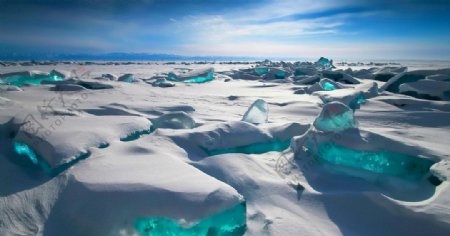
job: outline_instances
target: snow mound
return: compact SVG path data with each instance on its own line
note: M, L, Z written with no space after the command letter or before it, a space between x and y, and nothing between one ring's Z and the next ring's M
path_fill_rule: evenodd
M226 153L262 153L272 151L281 151L289 147L290 139L294 136L302 134L310 127L309 125L293 124L286 125L272 124L267 124L260 127L246 122L228 122L212 125L206 125L198 127L189 131L185 130L156 130L154 135L161 135L170 137L178 145L184 149L189 151L189 158L193 160L198 160L210 155L214 155Z
M20 87L12 85L0 85L0 92L3 91L10 91L8 92L15 91L23 91Z
M62 190L52 210L44 229L44 235L131 235L139 233L144 233L152 235L162 228L167 228L166 222L176 223L182 226L189 226L197 224L203 225L209 220L206 228L220 228L226 226L240 227L245 229L245 204L241 195L228 185L213 178L185 163L176 155L167 153L166 149L177 150L177 147L166 140L149 136L129 147L124 143L110 147L94 158L83 161L67 173L68 181L66 185ZM149 147L146 143L160 142L160 145ZM157 223L152 227L146 223L150 222ZM216 216L222 213L224 217Z
M35 153L43 159L50 169L55 169L74 160L86 154L91 147L98 147L102 145L128 136L137 131L149 129L151 125L150 121L141 117L119 116L104 116L100 117L94 116L83 117L69 116L62 116L55 119L40 120L30 119L28 115L25 119L17 118L15 122L23 125L16 131L13 141L27 144Z

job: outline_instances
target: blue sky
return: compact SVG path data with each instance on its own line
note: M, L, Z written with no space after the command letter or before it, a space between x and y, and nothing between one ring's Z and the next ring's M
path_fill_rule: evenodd
M431 0L427 1L411 0L333 0L316 0L312 1L300 0L250 0L246 1L228 0L130 0L126 1L112 0L81 0L77 1L59 0L0 0L0 52L7 53L98 53L121 52L156 53L203 56L217 55L226 56L291 57L308 58L323 56L347 59L450 59L450 0Z

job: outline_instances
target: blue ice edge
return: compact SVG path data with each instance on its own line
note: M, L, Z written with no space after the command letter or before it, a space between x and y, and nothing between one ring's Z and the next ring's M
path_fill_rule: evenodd
M46 174L50 177L53 177L61 173L77 163L82 160L88 158L91 154L89 151L83 152L77 155L70 161L59 165L53 168L27 144L19 141L14 141L13 144L14 151L19 157L30 161L33 165L35 167L40 169Z
M253 144L248 145L229 148L224 149L208 150L204 150L207 154L209 156L232 153L255 154L260 154L272 151L275 151L280 152L290 147L291 139L286 139L288 140L276 140L272 141Z
M180 224L170 219L159 217L144 217L136 219L134 223L134 228L140 235L147 236L166 236L170 235L185 236L239 236L244 235L246 228L246 202L244 201L235 206L202 219L195 223L187 225Z
M151 124L150 127L148 129L140 130L135 131L130 134L129 133L126 137L120 138L120 141L125 142L133 141L138 139L142 137L143 136L151 134L155 129L154 128Z

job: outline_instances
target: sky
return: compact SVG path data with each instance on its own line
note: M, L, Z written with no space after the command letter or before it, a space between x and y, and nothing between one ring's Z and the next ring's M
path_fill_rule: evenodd
M323 56L346 59L450 59L450 0L259 0L239 1L235 0L74 0L0 0L0 53L59 53L76 54L83 53L98 54L116 52L173 54L191 56L237 56L311 58Z

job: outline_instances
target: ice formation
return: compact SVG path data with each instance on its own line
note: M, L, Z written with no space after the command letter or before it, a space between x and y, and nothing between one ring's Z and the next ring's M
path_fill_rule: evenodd
M329 70L333 68L334 68L333 63L333 61L329 59L322 57L315 63L316 65L316 66L322 69Z
M244 235L246 228L246 207L245 202L243 202L230 209L220 212L201 220L197 223L185 226L182 224L177 223L169 219L159 217L141 218L136 220L135 225L136 230L142 235L149 236L163 236L167 235L188 236L207 236L211 235L220 236L235 236Z
M266 67L257 67L256 66L255 71L258 75L263 75L269 73L270 69Z
M418 152L394 140L390 140L367 131L359 130L356 125L352 110L343 104L336 102L325 104L321 113L316 119L314 123L315 130L310 130L305 134L295 139L292 144L293 149L300 155L306 154L313 158L317 158L321 164L330 164L330 169L339 172L364 178L370 181L374 179L385 178L382 176L392 176L400 179L417 183L423 180L430 175L430 167L437 162L432 159L415 156ZM374 180L377 184L389 184L385 183L377 182L382 180ZM374 177L367 173L371 173L376 176ZM321 131L333 131L332 133Z
M354 114L352 109L342 103L338 102L331 102L324 105L320 114L314 122L314 125L317 130L323 131L327 131L338 132L350 128L357 128L357 123L354 118Z
M14 142L14 149L17 154L21 156L26 156L32 163L37 165L38 163L38 159L36 154L27 144L20 142Z
M0 84L10 84L16 86L23 86L27 84L39 85L40 84L44 81L60 81L64 80L64 76L63 78L59 73L53 70L49 73L38 71L31 71L17 72L5 74L0 75Z
M43 172L49 177L53 177L59 174L74 165L78 162L89 157L91 153L89 152L85 152L81 153L74 157L69 161L55 167L51 167L47 161L39 155L28 145L24 143L19 141L15 141L13 145L14 147L14 152L20 157L24 157L28 160L31 161L35 168L32 169L38 169ZM23 166L25 171L29 171L28 170L29 165L25 164ZM20 160L19 163L27 163Z
M367 83L356 86L352 88L344 88L336 90L330 91L317 91L312 94L319 96L324 103L328 103L333 101L337 101L342 103L354 110L360 108L360 105L364 104L368 98L369 99L378 96L378 87L376 83ZM309 89L310 91L319 90L319 86L317 84L313 87L312 85Z
M333 84L329 82L324 81L326 82L321 83L322 88L326 91L329 91L337 89L335 88L337 87Z
M346 73L342 71L336 71L326 70L328 71L323 71L320 73L322 77L330 79L336 82L338 82L346 84L360 84L360 81L352 76L351 76Z
M450 101L450 82L439 81L437 80L425 79L417 81L416 82L404 83L399 86L399 92L403 94L409 95L418 98L432 100L441 100Z
M436 75L431 75L424 77L428 80L433 80L437 81L450 82L450 75L440 74L434 74Z
M193 118L186 113L181 111L177 112L171 112L163 115L155 119L152 119L152 121L154 129L162 128L177 129L191 129L195 127L195 122Z
M88 89L96 90L105 89L110 89L114 88L113 86L109 84L92 81L80 80L79 80L75 82L75 83L84 87Z
M332 164L361 169L376 173L391 175L410 180L417 181L423 179L429 172L430 167L436 162L431 160L383 150L375 151L369 151L353 149L332 143L320 143L318 148L319 158Z
M119 77L118 80L119 81L123 82L132 83L137 82L137 81L134 76L134 75L130 73L126 73L128 74L125 74Z
M446 99L450 96L447 86L450 70L409 71L400 65L372 63L355 63L353 69L338 69L349 64L335 63L338 68L325 69L330 63L266 61L260 62L155 62L137 63L73 62L77 65L88 65L99 80L71 77L61 72L53 73L63 81L44 80L37 86L19 88L4 83L0 89L0 235L245 235L448 235L450 222L449 194L448 181L450 177L447 140L450 105ZM139 86L116 82L116 76L103 75L109 72L134 74L146 79ZM0 67L6 71L22 70L21 64L33 66L36 62L1 62ZM267 122L268 103L256 100L241 120L243 104L262 97L271 103L271 123ZM192 86L176 83L185 81L201 82L209 79L215 76L216 82ZM392 80L401 73L420 79L412 83L409 79ZM206 64L216 67L217 75L208 69L202 73L197 68ZM167 71L178 71L171 81L160 79ZM166 83L178 85L168 90L158 88ZM389 88L379 94L377 84ZM5 123L12 118L19 128ZM36 78L52 73L34 73ZM50 71L53 65L38 68ZM353 108L361 124L356 123ZM229 83L222 83L231 78L236 79ZM43 108L50 101L51 108Z
M157 87L167 88L168 87L174 87L175 85L175 83L173 83L164 78L159 78L155 80L152 84L152 86Z
M267 123L268 121L268 112L269 112L268 108L268 104L262 99L257 99L249 108L242 118L242 121L249 122L247 123L258 124Z
M256 154L260 154L268 152L273 151L279 152L289 148L291 142L290 138L286 140L276 140L268 142L252 144L244 146L241 146L224 149L219 149L207 151L208 156L218 155L222 154L233 153Z
M168 75L167 79L173 81L179 81L187 83L202 83L210 81L214 79L214 68L205 68L203 69L199 69L180 74L176 74L172 72L168 74Z
M145 135L149 135L150 134L154 131L154 128L151 124L150 127L146 129L133 131L133 132L128 134L124 137L122 137L121 136L120 141L125 142L133 141L138 139Z

